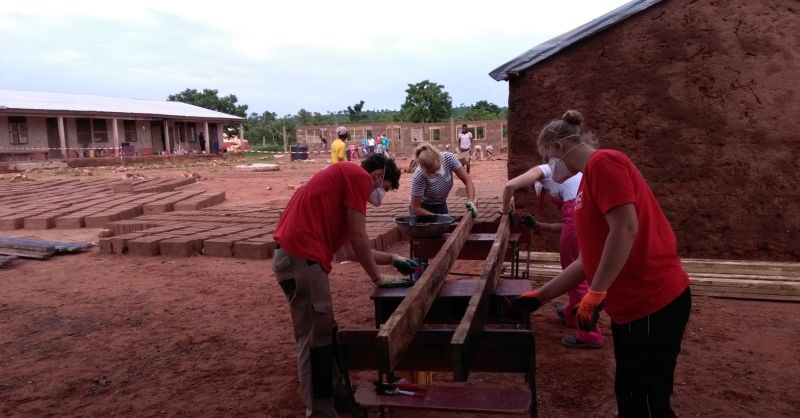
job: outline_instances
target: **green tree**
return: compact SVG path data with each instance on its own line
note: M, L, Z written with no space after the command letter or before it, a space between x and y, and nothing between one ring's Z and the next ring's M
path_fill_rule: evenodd
M449 94L444 89L445 86L425 80L415 84L409 84L406 90L407 96L405 101L401 107L401 116L403 120L417 123L421 123L442 121L450 117L452 109L452 100Z
M237 105L238 98L232 94L222 97L220 97L217 89L205 89L201 92L196 89L187 89L179 93L168 96L167 100L181 102L217 111L228 114L242 117L246 117L248 106L247 104Z
M482 100L469 107L463 115L464 119L472 121L479 120L490 120L502 118L502 108L485 100Z
M348 106L346 110L348 114L348 118L350 123L358 123L364 121L367 117L362 111L365 102L361 99L360 102L355 104L352 106Z

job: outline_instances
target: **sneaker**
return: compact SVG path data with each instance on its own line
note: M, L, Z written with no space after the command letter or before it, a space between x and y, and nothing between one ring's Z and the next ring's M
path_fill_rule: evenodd
M594 343L584 342L580 340L575 336L564 336L561 341L564 346L571 348L581 348L598 349L604 347L604 342Z

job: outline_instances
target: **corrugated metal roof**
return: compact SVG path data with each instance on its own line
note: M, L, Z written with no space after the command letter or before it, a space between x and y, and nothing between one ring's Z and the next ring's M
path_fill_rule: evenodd
M634 0L602 16L568 32L551 39L527 51L521 55L493 70L489 75L496 80L507 80L510 76L515 75L554 55L581 40L587 38L612 26L662 1L663 0Z
M78 113L82 112L164 117L181 118L198 118L218 120L244 120L244 118L219 112L180 102L120 98L91 95L62 93L9 90L0 89L0 111L7 113L11 111L45 111Z

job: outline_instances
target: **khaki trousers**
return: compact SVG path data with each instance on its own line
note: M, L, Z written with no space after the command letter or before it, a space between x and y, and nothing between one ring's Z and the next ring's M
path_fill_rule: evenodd
M329 279L318 263L293 256L280 248L275 251L273 259L273 270L280 285L289 302L295 338L297 344L298 370L303 403L306 405L306 417L339 417L334 408L334 381L340 376L334 358L336 348L333 343L333 334L336 327L333 313Z

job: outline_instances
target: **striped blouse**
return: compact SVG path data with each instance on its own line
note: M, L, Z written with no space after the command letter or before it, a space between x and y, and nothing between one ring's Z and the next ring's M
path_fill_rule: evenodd
M442 156L442 166L437 177L431 180L427 179L419 167L417 167L412 178L411 189L411 196L416 197L422 197L424 203L431 204L441 204L445 203L453 185L453 172L463 167L454 154L450 152L441 152Z

